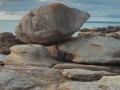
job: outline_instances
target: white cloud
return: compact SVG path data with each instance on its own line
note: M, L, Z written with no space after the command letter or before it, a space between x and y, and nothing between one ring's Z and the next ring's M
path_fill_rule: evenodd
M2 5L2 2L0 2L0 5Z
M20 20L22 16L26 13L26 11L14 12L9 12L3 11L1 12L0 13L0 20Z

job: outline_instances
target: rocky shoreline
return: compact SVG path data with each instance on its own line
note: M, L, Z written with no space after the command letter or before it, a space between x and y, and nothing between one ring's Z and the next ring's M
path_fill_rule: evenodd
M3 61L0 62L0 90L119 90L120 88L120 66L119 68L120 62L120 26L112 26L97 28L87 29L89 28L79 29L90 16L88 13L74 8L69 7L60 3L54 3L52 4L43 5L32 10L25 15L19 22L15 29L16 36L8 32L0 33L0 54L5 54L6 56ZM75 38L71 36L76 32L80 32ZM61 10L61 13L57 12Z

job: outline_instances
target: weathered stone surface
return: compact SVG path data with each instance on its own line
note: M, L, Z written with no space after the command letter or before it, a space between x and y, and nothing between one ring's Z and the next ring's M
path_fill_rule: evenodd
M85 38L74 38L70 40L66 41L61 44L60 44L57 46L58 50L64 53L63 57L62 55L61 57L64 59L70 60L77 63L95 64L116 64L114 63L118 64L120 61L120 41L116 39L108 37L96 36L97 37Z
M22 41L26 43L34 43L47 45L55 43L68 38L81 27L84 23L90 16L89 14L83 11L75 9L76 8L71 8L60 3L52 3L54 4L46 5L41 5L41 6L34 9L29 12L20 20L19 24L17 24L15 32L17 37Z
M34 88L35 86L35 84L33 82L26 78L21 75L15 71L13 70L4 70L3 68L2 72L0 69L0 89L3 90L20 90L18 89L23 90L31 88Z
M36 66L18 66L14 65L16 66L10 65L6 65L5 64L4 69L10 70L14 70L20 74L20 75L25 77L31 81L36 85L37 88L38 86L44 88L46 90L57 90L58 86L62 83L68 81L67 78L64 77L60 70L49 68L44 66L40 67ZM35 90L37 89L32 89Z
M10 48L11 52L11 54L5 57L5 63L7 64L11 64L26 65L38 65L38 66L42 65L46 65L51 67L51 66L58 63L61 63L57 61L51 57L48 51L44 46L38 45L18 45L14 46Z
M86 81L93 81L101 79L103 76L110 76L119 75L117 73L113 73L102 71L94 71L82 69L64 69L63 74L65 77L75 80Z
M21 43L19 42L15 39L15 37L12 33L8 32L2 32L4 33L0 33L0 54L7 54L5 55L10 54L10 48L9 50L10 47Z
M119 90L120 88L120 76L107 76L103 77L100 81L96 82L78 82L74 81L66 82L60 85L58 89L56 90Z

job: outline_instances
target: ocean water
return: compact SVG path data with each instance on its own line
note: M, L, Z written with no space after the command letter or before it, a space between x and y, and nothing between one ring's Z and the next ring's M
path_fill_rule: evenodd
M0 33L3 32L13 32L11 33L16 34L14 33L16 25L19 21L15 20L2 20L4 21L0 20ZM101 27L114 26L120 26L120 22L94 22L90 21L92 22L87 22L80 28L88 28L97 27ZM0 53L0 60L4 60L5 55L1 55ZM77 35L78 33L77 32L73 35Z
M16 25L19 21L15 20L0 20L0 32L12 32L14 34L15 29ZM120 22L94 22L90 21L92 22L87 22L80 28L88 28L97 27L101 27L114 26L120 26Z

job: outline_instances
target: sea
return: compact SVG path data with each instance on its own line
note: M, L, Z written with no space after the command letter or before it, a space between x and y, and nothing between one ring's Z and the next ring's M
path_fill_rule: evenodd
M88 21L80 28L87 28L100 27L114 26L120 26L120 22L115 22L101 21ZM16 24L20 21L16 20L0 20L0 33L3 32L12 32L14 35L15 33L14 34L15 30ZM5 55L0 54L0 61L3 61L5 56ZM73 34L75 35L78 33Z

